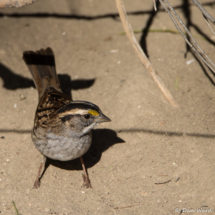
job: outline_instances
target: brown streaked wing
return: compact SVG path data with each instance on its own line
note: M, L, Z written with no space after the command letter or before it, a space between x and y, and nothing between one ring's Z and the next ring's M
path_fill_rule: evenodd
M65 94L55 90L54 88L48 88L42 97L38 105L37 110L35 116L35 122L38 126L39 123L42 127L47 127L48 124L50 119L54 116L57 110L63 106L72 102L72 99L68 96Z

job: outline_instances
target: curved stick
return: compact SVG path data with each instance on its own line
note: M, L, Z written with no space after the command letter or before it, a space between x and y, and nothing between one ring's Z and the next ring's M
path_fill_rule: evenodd
M171 94L154 70L151 63L150 62L141 48L137 42L130 24L128 20L127 14L123 3L123 0L116 0L116 3L119 14L123 25L123 27L129 39L139 58L150 74L170 104L174 107L178 107L178 105Z

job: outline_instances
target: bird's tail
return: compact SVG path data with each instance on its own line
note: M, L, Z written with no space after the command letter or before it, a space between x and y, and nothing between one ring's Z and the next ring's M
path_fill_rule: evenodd
M39 99L41 98L48 87L52 87L61 92L62 92L59 80L57 76L55 65L54 53L51 48L46 48L35 52L31 51L25 51L23 54L23 58L30 71L32 76L39 95Z

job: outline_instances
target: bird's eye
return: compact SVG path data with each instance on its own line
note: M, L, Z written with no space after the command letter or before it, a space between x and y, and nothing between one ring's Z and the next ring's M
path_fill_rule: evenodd
M89 119L90 117L90 115L89 114L85 114L84 117L85 119Z

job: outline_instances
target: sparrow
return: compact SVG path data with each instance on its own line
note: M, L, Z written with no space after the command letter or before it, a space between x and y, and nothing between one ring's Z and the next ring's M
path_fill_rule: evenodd
M25 51L23 54L23 58L32 76L33 80L38 92L38 105L35 114L33 129L31 133L32 141L43 157L33 188L38 188L40 185L40 179L45 166L45 163L48 158L61 161L67 161L80 158L83 170L83 175L84 185L88 188L92 188L82 156L84 154L88 151L92 142L92 129L98 124L111 121L108 117L104 115L98 106L90 102L79 100L73 101L71 97L62 92L60 83L57 75L53 50L51 48L47 48L36 51Z

